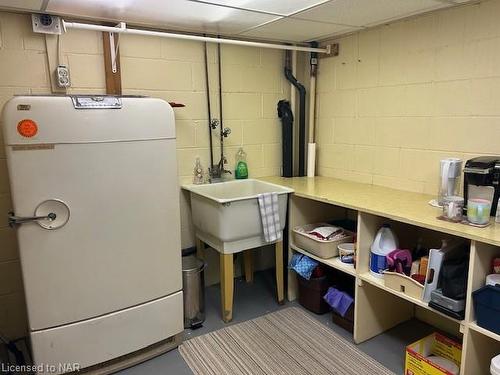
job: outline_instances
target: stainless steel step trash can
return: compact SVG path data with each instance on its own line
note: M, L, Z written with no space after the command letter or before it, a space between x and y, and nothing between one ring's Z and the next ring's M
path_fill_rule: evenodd
M205 294L204 271L206 264L202 261L193 255L182 257L183 294L184 306L184 327L194 329L201 327L205 319Z

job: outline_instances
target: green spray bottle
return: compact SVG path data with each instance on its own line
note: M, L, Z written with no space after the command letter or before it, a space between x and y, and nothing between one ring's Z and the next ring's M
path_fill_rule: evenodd
M247 155L243 148L239 148L238 152L236 153L235 162L236 160L235 173L235 178L238 179L247 179L248 177L248 169L247 160L246 162Z

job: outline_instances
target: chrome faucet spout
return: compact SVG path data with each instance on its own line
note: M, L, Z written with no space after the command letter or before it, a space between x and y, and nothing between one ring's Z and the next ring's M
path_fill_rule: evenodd
M213 181L221 180L224 174L232 174L232 171L229 170L225 168L225 164L227 164L227 160L225 156L223 156L217 164L212 165L209 169L209 174L210 182L215 182Z

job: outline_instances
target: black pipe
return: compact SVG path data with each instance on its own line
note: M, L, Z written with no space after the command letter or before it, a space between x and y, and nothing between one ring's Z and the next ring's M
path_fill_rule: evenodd
M204 44L204 55L205 71L206 87L207 99L208 121L209 136L210 158L210 165L209 167L211 171L213 167L213 154L212 131L212 123L211 110L210 93L210 89L208 63L208 54L207 41Z
M305 105L306 89L293 75L291 67L291 52L287 51L286 53L284 73L287 80L294 85L297 89L299 93L299 177L305 176L305 154L306 142Z
M293 177L293 114L290 105L289 101L285 100L280 100L277 107L278 115L282 122L282 177Z
M313 78L314 77L317 75L318 61L318 53L316 52L311 52L310 57L310 74ZM318 48L318 42L314 41L309 43L312 48Z

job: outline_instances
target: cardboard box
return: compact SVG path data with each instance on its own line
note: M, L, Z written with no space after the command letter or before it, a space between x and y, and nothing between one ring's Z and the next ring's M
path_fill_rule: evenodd
M439 356L447 359L453 362L460 368L462 345L447 337L436 332L411 344L406 347L405 364L405 375L454 375L451 373L425 357L433 355Z

